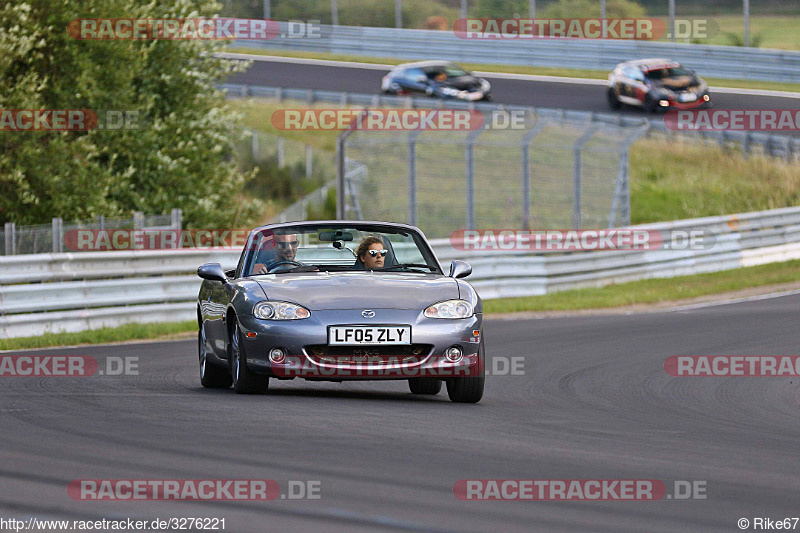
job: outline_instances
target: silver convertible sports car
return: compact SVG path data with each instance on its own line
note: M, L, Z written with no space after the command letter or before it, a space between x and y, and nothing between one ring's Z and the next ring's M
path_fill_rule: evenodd
M331 381L360 380L407 380L411 393L438 395L444 382L452 402L476 403L482 398L485 378L481 299L471 285L462 279L472 273L469 264L454 260L445 275L421 230L409 225L359 221L316 221L269 225L252 230L235 270L224 271L218 262L202 265L197 272L203 280L198 297L198 339L201 384L213 388L233 387L237 393L255 393L267 390L270 379L296 379Z

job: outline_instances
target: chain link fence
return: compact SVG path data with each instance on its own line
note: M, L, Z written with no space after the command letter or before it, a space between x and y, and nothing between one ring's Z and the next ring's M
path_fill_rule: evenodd
M344 194L343 218L404 222L418 226L431 238L448 237L454 230L484 228L603 228L630 225L628 167L629 147L648 128L571 119L563 115L551 115L528 111L523 126L513 129L491 129L485 126L475 131L423 131L401 132L351 130L338 147L349 163L341 177Z
M60 218L53 218L51 224L29 225L18 226L14 223L9 222L5 223L3 232L0 236L0 253L7 256L14 255L64 252L65 235L74 230L142 230L175 229L180 230L182 225L182 209L172 209L171 214L147 215L140 212L135 212L133 218L107 218L100 216L93 220L65 222ZM71 249L67 251L80 251Z

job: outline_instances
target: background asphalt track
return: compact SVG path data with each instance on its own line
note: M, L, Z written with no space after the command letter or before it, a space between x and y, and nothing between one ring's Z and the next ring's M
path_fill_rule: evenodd
M0 517L131 518L142 519L202 516L226 518L227 531L457 531L472 532L539 531L614 532L737 531L738 518L768 517L774 519L800 516L800 382L795 378L671 378L662 364L669 355L798 355L800 294L703 308L635 314L536 319L488 319L485 324L488 357L524 357L524 375L489 375L484 400L475 406L449 403L444 392L433 398L410 395L404 382L331 384L300 381L274 382L266 395L240 396L229 390L203 390L199 384L194 340L46 350L44 354L83 354L98 358L102 369L108 356L138 356L139 376L70 378L0 377ZM456 481L469 478L554 479L643 479L707 481L707 500L688 501L473 502L456 500L451 489ZM321 480L321 500L256 502L86 502L70 500L65 489L71 479L275 479L285 491L287 480Z
M227 82L232 83L353 92L376 94L380 92L380 79L389 71L367 68L291 63L284 60L272 61L261 58L246 72L232 76ZM491 83L495 103L602 112L619 112L634 115L645 115L641 109L626 107L619 111L612 111L607 104L604 85L497 78L485 75ZM711 89L712 100L716 109L800 109L800 99L793 98L724 92L715 94L713 85Z

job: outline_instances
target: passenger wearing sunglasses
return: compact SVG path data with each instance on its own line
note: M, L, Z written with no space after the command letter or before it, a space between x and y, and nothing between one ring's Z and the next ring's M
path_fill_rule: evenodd
M356 268L362 267L359 263L363 264L363 268L368 270L379 269L384 267L385 258L388 252L384 247L383 243L380 238L373 236L367 236L361 243L357 249L356 253L358 260L356 264Z

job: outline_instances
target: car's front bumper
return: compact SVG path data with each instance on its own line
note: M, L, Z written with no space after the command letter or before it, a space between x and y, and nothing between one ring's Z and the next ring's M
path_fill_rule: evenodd
M466 319L432 319L424 317L421 310L374 309L376 317L367 319L363 317L360 309L347 310L313 311L308 319L288 321L275 321L258 319L253 316L240 316L241 336L249 368L255 372L281 378L299 377L334 381L356 379L408 379L414 377L465 377L483 372L483 362L479 354L482 316L478 314ZM378 346L328 347L328 327L333 325L411 325L411 346ZM445 357L445 351L454 346L459 347L463 354L461 359L454 362ZM271 361L269 355L274 348L282 349L286 357L278 362Z

